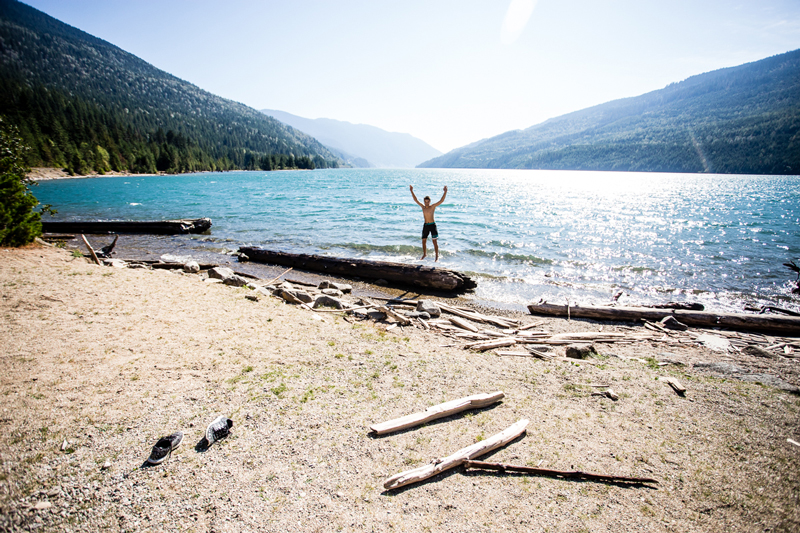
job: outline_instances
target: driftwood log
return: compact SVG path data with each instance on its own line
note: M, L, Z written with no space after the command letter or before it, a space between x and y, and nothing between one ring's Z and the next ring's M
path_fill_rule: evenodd
M389 478L384 484L384 488L390 490L414 483L422 481L442 472L458 466L469 460L479 457L511 442L524 433L530 420L523 419L502 431L485 440L480 441L470 446L461 449L449 456L440 459L436 459L433 463L397 474Z
M400 418L372 425L370 429L377 435L381 435L420 425L433 420L459 413L466 410L485 407L501 400L504 396L502 390L487 394L478 394L454 400L429 407L425 411L408 415Z
M188 219L153 221L42 221L43 233L72 233L95 234L119 233L132 234L164 234L168 235L181 234L196 234L205 232L212 226L211 218L202 218L198 219Z
M82 234L81 237L93 260L97 265L101 265L101 264L95 251L88 241L86 237Z
M755 315L663 309L623 307L582 306L573 305L569 306L543 303L535 303L527 306L530 313L536 315L559 316L563 317L570 315L576 318L586 318L604 320L637 321L643 320L659 321L665 317L672 316L682 323L690 326L701 327L714 327L725 328L740 331L756 331L773 332L791 336L800 336L800 317Z
M470 344L464 347L477 351L486 351L492 349L501 348L515 345L517 343L516 339L510 338L501 338L501 339L486 341L487 342L482 341L475 343Z
M677 394L681 396L685 396L687 389L676 379L672 377L665 376L658 377L659 381L666 382Z
M245 255L249 261L286 266L310 271L321 272L351 278L358 278L375 280L382 279L395 284L458 293L466 292L475 288L477 283L467 275L451 270L442 268L391 262L321 256L306 254L296 254L266 250L253 247L244 247L239 249L239 253Z

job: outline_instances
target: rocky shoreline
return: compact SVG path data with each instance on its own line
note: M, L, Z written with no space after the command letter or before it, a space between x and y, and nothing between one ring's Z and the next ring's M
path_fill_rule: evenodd
M462 310L483 335L506 328L549 338L628 336L629 342L595 343L597 354L581 360L567 358L564 345L552 344L547 357L499 355L498 350L474 351L460 331L423 327L411 309L392 309L406 319L310 309L312 302L289 304L280 292L300 289L279 280L246 278L243 286L208 281L210 272L98 266L67 250L45 247L0 250L4 360L0 389L4 399L0 440L0 529L11 531L145 530L228 531L460 531L614 529L652 531L791 531L800 528L800 445L800 397L757 376L772 375L795 388L800 382L799 365L791 346L770 356L661 339L663 333L628 324L497 313L501 326L476 322L477 310ZM382 488L386 479L493 436L521 419L532 420L525 435L491 453L487 460L546 468L654 478L660 483L651 487L454 469L392 492ZM422 426L380 437L370 436L369 425L420 411L435 404L490 391L504 391L502 403L445 417ZM231 436L203 451L194 448L209 423L220 413L234 420ZM185 441L161 466L143 464L156 440L179 429ZM348 308L365 299L377 307L386 306L354 283ZM755 379L747 381L722 371L732 366ZM430 297L454 309L470 306ZM678 394L671 381L681 383L686 393ZM593 394L610 388L616 397Z

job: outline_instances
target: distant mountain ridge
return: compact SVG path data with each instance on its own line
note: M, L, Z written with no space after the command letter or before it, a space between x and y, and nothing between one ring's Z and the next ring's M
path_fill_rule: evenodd
M421 164L420 168L515 168L671 172L703 172L753 174L800 174L800 49L751 63L698 75L641 96L617 100L557 117L523 130L512 131L459 148Z
M413 168L422 162L442 154L442 153L421 140L406 133L389 132L374 126L351 123L327 118L311 119L297 116L283 111L264 109L262 112L315 138L349 164L358 167L405 168Z
M61 22L33 8L14 0L0 0L0 112L5 122L17 126L25 143L29 145L28 164L32 166L61 166L75 173L102 172L112 170L183 172L201 170L304 168L339 166L339 159L315 139L242 104L221 98L156 68L139 58L111 44Z

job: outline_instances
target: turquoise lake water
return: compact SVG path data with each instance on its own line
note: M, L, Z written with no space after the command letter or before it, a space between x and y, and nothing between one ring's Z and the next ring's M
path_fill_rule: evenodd
M474 298L515 309L542 298L553 303L607 303L615 292L624 291L619 303L629 305L670 301L699 301L714 310L740 310L746 305L776 305L800 310L800 300L789 292L795 275L781 263L800 259L800 177L549 171L411 169L407 170L340 169L307 171L206 173L171 176L136 176L44 181L32 189L39 200L59 210L54 220L83 219L127 219L138 220L209 217L214 221L210 235L166 237L123 238L152 253L177 253L205 259L248 244L283 251L413 262L421 255L422 213L409 194L410 183L421 201L425 194L438 201L446 184L449 190L445 203L436 210L442 266L477 274L478 286Z

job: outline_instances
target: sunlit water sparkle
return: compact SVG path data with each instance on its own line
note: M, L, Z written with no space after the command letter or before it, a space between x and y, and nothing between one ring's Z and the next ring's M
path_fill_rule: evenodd
M798 298L789 292L794 275L781 263L800 258L800 178L793 176L744 176L560 171L339 169L310 171L206 173L155 177L134 176L44 181L33 191L39 200L58 209L57 219L128 219L137 220L209 217L213 219L212 235L128 238L149 251L204 257L249 244L284 251L387 260L414 263L420 255L421 211L412 201L407 185L412 184L419 198L428 195L436 202L447 184L448 198L436 211L442 266L477 274L479 283L474 298L515 309L540 298L553 302L607 303L615 292L625 291L619 302L631 305L669 301L700 301L710 309L740 310L746 305L777 305L798 310Z

